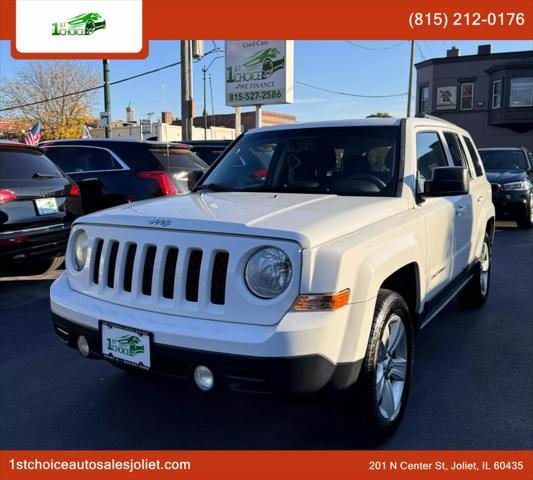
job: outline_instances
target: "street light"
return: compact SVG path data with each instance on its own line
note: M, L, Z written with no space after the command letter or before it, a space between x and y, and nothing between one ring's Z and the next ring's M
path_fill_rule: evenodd
M203 78L203 108L204 130L204 140L207 140L207 123L206 92L206 73L212 65L216 59L224 58L224 56L219 56L213 58L206 68L206 66L202 66ZM213 114L214 116L214 111Z

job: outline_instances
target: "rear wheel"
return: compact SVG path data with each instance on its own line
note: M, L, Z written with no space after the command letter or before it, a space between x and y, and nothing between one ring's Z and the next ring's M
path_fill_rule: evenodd
M524 213L523 218L519 219L517 222L518 227L522 229L528 229L532 228L533 224L533 192L529 197L529 201Z
M373 323L365 359L356 385L342 400L339 406L338 415L339 426L342 432L349 435L353 440L358 439L373 442L379 442L390 436L398 427L404 414L407 402L413 361L413 331L408 307L402 297L397 293L383 288L378 294Z
M476 308L482 305L488 297L490 288L491 268L491 244L489 235L485 234L484 240L477 270L473 277L461 291L458 296L458 299L462 307L467 308Z

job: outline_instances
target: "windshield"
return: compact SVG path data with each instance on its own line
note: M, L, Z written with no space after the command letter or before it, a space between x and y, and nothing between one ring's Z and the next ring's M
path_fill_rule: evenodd
M395 126L380 127L348 127L308 128L261 132L245 135L223 158L196 189L210 188L231 191L256 191L298 193L318 193L359 196L396 196L400 143L400 128Z
M479 152L486 170L495 170L499 169L510 170L528 170L527 160L522 150L482 150Z

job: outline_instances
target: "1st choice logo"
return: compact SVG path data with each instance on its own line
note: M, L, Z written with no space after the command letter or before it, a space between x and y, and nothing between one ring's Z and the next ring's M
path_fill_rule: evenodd
M133 335L125 335L117 339L112 339L108 338L107 341L108 345L107 346L109 350L130 356L135 356L135 355L144 353L144 347L141 341L137 336Z
M97 13L87 13L79 15L64 22L57 22L52 24L52 35L57 36L81 36L94 34L93 33L97 30L106 28L106 21Z

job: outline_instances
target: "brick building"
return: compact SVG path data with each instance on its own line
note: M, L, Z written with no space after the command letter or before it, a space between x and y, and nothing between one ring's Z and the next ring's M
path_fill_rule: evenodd
M270 126L296 123L296 116L267 110L262 110L262 126ZM207 127L209 128L213 126L229 128L235 128L235 114L232 113L228 114L207 115ZM256 111L250 111L246 112L241 112L241 122L242 130L245 131L255 127L256 115ZM193 121L194 127L203 128L204 126L204 116L196 116ZM177 119L172 123L175 125L181 125L181 121Z

